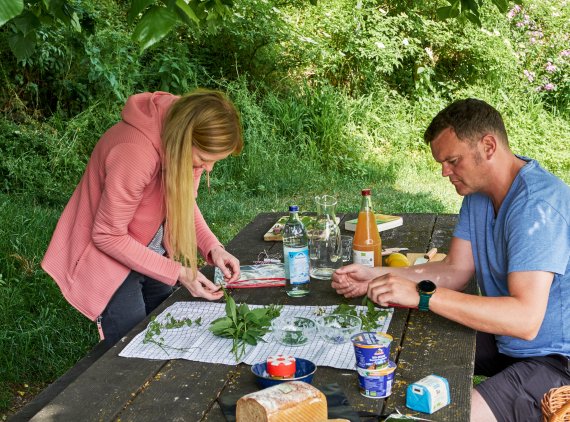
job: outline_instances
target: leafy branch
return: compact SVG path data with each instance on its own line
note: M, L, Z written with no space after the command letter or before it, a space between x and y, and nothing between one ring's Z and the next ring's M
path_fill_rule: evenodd
M180 328L186 326L190 327L193 325L201 326L201 316L193 321L188 318L176 319L169 313L167 313L165 322L158 322L156 316L152 317L144 336L143 344L151 343L158 346L168 354L167 348L177 350L188 350L183 348L177 348L166 344L163 335L163 330L166 330Z
M246 303L236 305L235 301L231 295L224 289L225 306L226 316L217 319L212 322L209 329L214 335L226 338L230 338L233 340L232 351L238 363L244 354L246 345L257 345L259 341L264 341L263 337L269 330L272 320L280 315L282 306L272 305L254 309L250 309Z

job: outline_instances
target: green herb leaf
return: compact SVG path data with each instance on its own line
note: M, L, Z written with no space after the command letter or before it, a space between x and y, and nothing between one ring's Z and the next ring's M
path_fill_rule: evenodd
M246 303L236 306L235 302L231 296L224 290L226 316L215 320L211 324L209 328L214 335L227 338L232 338L232 352L238 362L245 352L246 345L255 345L260 341L264 341L262 337L268 332L272 320L280 315L282 306L270 305L262 308L250 309Z

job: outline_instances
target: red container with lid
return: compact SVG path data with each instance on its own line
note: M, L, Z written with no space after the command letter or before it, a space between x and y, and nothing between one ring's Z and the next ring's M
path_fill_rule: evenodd
M279 355L270 356L267 358L266 369L269 376L279 378L289 378L294 377L296 370L296 362L294 356L287 356L279 354Z

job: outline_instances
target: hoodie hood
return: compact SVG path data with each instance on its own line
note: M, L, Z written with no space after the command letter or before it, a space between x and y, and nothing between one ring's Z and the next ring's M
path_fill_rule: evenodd
M140 131L151 141L157 150L162 151L162 146L161 135L163 124L166 114L173 103L181 97L172 94L158 91L153 93L143 93L134 95L129 97L121 113L122 120Z

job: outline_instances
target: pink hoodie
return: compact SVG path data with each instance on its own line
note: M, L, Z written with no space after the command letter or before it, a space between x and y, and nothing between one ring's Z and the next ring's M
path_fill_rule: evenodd
M109 129L101 138L95 147L83 176L61 216L42 262L42 268L57 282L66 300L93 321L103 312L113 295L132 269L169 285L175 285L180 271L181 264L150 250L146 247L165 218L164 196L161 180L161 131L164 117L168 109L179 97L163 92L136 94L129 98L122 112L122 120ZM200 253L209 259L208 255L212 248L221 244L208 227L197 205L195 211L197 242ZM202 170L194 170L196 196ZM170 246L166 244L166 248L170 256Z

